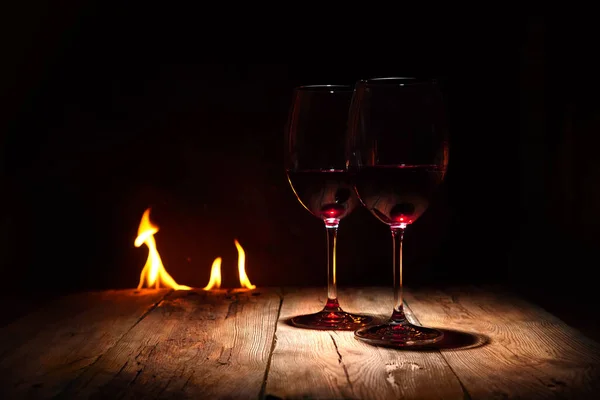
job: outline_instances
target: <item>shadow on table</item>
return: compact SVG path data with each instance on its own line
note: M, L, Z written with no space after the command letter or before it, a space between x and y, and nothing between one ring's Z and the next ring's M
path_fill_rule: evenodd
M390 346L379 346L382 347L387 347L401 350L422 351L455 350L468 350L483 347L490 343L491 341L489 337L482 334L442 328L436 327L435 329L443 332L444 336L440 342L434 344L423 346L408 346L404 347ZM292 318L286 318L279 321L281 323L300 330L305 330L305 328L300 328L294 325L291 321Z
M485 346L490 343L490 338L482 334L448 329L436 328L444 333L443 339L439 342L432 345L422 347L421 350L443 350L447 349L456 350L465 350L477 348Z

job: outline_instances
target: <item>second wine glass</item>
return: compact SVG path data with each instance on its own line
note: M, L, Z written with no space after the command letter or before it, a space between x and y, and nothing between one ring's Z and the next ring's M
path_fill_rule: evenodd
M356 191L361 201L375 217L390 227L393 245L394 308L390 320L384 324L361 328L354 333L357 338L372 344L398 347L430 344L442 340L443 334L440 330L414 325L406 318L403 302L402 279L402 243L405 230L426 211L438 187L444 178L448 162L448 144L444 119L444 109L441 95L434 81L409 78L381 78L362 81L357 84L350 113L347 146L348 169L356 173Z
M296 326L304 328L328 330L354 330L371 322L371 317L347 313L340 307L337 296L337 274L336 251L337 232L340 220L349 214L359 203L345 167L344 147L348 113L353 91L352 86L328 85L301 86L294 90L294 99L286 132L286 173L291 186L300 203L316 217L323 221L326 229L328 248L328 278L327 301L321 312L293 317L291 322Z

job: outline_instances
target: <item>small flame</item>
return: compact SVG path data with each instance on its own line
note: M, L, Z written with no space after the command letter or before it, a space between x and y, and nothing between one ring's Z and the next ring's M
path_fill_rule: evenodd
M218 256L213 262L211 269L210 279L208 285L202 289L204 290L219 289L221 285L221 263L222 259Z
M143 243L147 246L149 251L146 263L141 273L138 289L142 287L145 279L147 282L147 286L152 288L153 284L157 290L162 284L176 290L190 290L190 286L181 285L177 284L173 278L167 272L163 264L157 249L154 235L158 232L159 228L151 223L150 218L150 207L143 214L138 230L138 235L134 242L135 247L140 247Z
M240 284L242 288L246 288L251 290L256 288L256 286L251 284L245 270L245 252L242 247L237 240L233 240L238 251L238 268ZM209 282L206 287L202 289L207 290L219 289L221 285L221 265L222 259L219 257L214 260L211 268L211 272Z
M238 251L238 267L240 283L242 287L246 288L251 290L256 288L256 286L251 284L246 273L245 268L245 252L242 247L237 240L233 240Z

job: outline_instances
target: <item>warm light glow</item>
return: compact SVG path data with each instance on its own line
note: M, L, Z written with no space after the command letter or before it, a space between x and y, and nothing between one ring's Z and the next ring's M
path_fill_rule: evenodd
M177 290L190 290L190 286L181 285L177 284L173 278L169 275L164 266L161 259L156 246L156 242L153 235L159 231L158 227L152 224L150 220L150 207L143 214L138 230L138 235L133 244L138 247L145 243L149 251L146 263L141 273L138 289L140 289L146 280L147 287L153 286L157 289L161 287L161 284L167 287Z
M210 280L206 287L203 288L203 290L219 289L221 285L221 263L222 259L218 256L213 262L211 269Z
M245 252L242 247L237 240L233 240L238 251L238 267L240 283L241 287L251 289L251 290L256 288L256 286L251 284L246 273L245 268Z
M169 274L166 270L157 249L154 236L160 229L150 221L150 207L143 214L138 230L138 235L134 242L134 246L139 247L143 244L147 246L149 251L147 261L141 272L138 288L140 290L146 281L147 287L154 287L157 289L162 286L178 290L190 290L191 287L184 285L179 285ZM238 268L240 283L241 287L252 290L257 287L251 284L245 270L245 252L238 241L234 240L238 253ZM209 282L202 290L207 290L220 289L222 281L221 271L222 257L217 257L212 264Z

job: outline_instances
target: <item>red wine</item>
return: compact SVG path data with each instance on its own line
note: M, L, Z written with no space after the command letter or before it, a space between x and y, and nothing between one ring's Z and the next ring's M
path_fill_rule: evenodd
M331 219L338 220L349 214L356 206L358 202L353 185L348 173L343 170L304 170L302 171L287 171L288 178L294 192L302 205L315 216L324 220Z
M355 187L361 202L381 221L391 226L407 225L416 221L425 211L434 192L443 179L445 172L439 165L418 165L416 166L386 166L362 167L355 177Z

